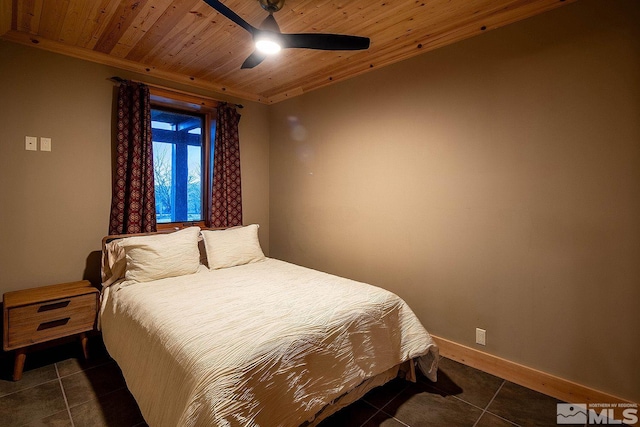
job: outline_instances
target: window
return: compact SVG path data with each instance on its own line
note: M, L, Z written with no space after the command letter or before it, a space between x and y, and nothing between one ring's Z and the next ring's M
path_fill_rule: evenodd
M151 88L152 110L152 131L156 209L156 218L159 229L192 224L203 226L209 215L213 161L212 141L215 130L214 109L212 105L204 105L205 101L190 95L174 93Z
M152 112L152 130L154 165L154 172L156 207L156 219L158 223L177 222L190 222L203 220L203 191L202 180L203 144L202 139L203 117L199 115L175 112L164 109L154 108Z

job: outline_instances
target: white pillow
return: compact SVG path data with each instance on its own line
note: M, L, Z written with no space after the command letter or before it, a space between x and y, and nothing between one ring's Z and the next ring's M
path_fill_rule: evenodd
M236 227L224 230L205 230L201 232L204 239L208 263L210 269L219 269L261 261L265 259L258 238L258 224L254 224L243 227Z
M119 240L118 244L125 250L126 258L126 266L125 279L140 282L145 282L170 277L192 274L198 270L200 257L198 246L199 227L189 227L182 230L167 234L159 234L155 235L130 237Z
M102 266L101 270L103 287L109 286L118 280L124 278L126 270L126 257L124 249L118 245L118 241L117 240L105 243L105 248L102 254Z

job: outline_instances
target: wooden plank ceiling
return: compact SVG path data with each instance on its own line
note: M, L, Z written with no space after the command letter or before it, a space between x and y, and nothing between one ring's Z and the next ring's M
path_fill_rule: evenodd
M240 65L253 50L251 35L221 15L201 0L0 0L0 33L3 39L24 44L241 98L270 104L307 92L425 52L556 8L572 0L287 0L283 8L274 15L284 33L320 32L360 35L371 38L371 47L366 51L320 51L297 49L285 50L252 69L241 70ZM258 26L267 15L256 0L221 0L229 7L254 26Z

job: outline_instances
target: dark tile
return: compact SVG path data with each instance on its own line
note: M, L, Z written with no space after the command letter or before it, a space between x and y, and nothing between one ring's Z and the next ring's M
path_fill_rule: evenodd
M94 399L77 406L71 408L71 414L75 427L120 427L145 426L144 420L136 403L133 397L126 388L123 388L103 396L99 400Z
M115 390L122 388L126 386L124 379L119 368L114 361L106 364L83 371L67 376L61 378L69 406L72 407L97 398Z
M72 426L68 411L65 408L65 410L39 420L34 421L24 425L24 427L67 427Z
M481 410L461 400L440 391L429 385L419 383L412 384L382 409L383 412L412 427L441 425L451 427L473 426L482 414Z
M557 403L563 403L554 398L507 381L506 380L503 386L487 409L490 412L515 423L524 426L545 426L556 425Z
M86 361L82 355L77 355L77 357L70 357L56 363L60 377L62 377L95 367L114 361L108 354L101 339L94 337L89 340L88 350L89 352L89 359Z
M433 385L437 388L449 395L453 395L467 402L484 409L489 403L504 380L495 376L446 358L441 358L439 362L438 376L438 380L435 384L421 375L420 380Z
M389 415L381 411L377 413L364 424L360 427L406 427L406 424L403 423Z
M390 381L382 386L377 387L368 392L362 399L368 403L379 409L381 409L408 387L411 383L403 379L397 378Z
M54 380L57 380L57 376L54 365L49 365L23 372L22 380L14 381L11 380L13 369L13 360L7 372L3 372L2 379L0 379L0 396L2 396L22 390L47 382Z
M84 360L84 358L70 358L56 363L56 364L60 377L64 377L70 375L96 367L111 363L115 363L111 358L107 357L93 358L93 357L88 360Z
M480 419L476 425L476 427L513 427L517 425L492 414L487 412L485 412Z
M349 427L360 426L373 416L378 410L370 405L359 400L335 413L321 422L317 427Z
M59 381L55 380L40 385L13 393L0 398L0 414L3 414L2 419L2 424L4 427L15 426L19 426L36 421L65 410L66 408Z
M58 370L60 377L64 377L92 368L99 366L103 364L108 363L108 361L102 361L102 363L97 363L93 358L88 361L81 358L76 358L74 357L58 362L55 364Z

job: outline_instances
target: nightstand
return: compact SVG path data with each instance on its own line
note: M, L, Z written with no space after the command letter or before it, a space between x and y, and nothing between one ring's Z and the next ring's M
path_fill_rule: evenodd
M24 366L28 346L78 334L81 340L84 357L88 358L86 332L93 330L96 322L99 294L99 290L92 286L88 280L66 283L4 293L3 298L4 331L3 346L5 351L16 350L13 377L14 381L20 380Z

